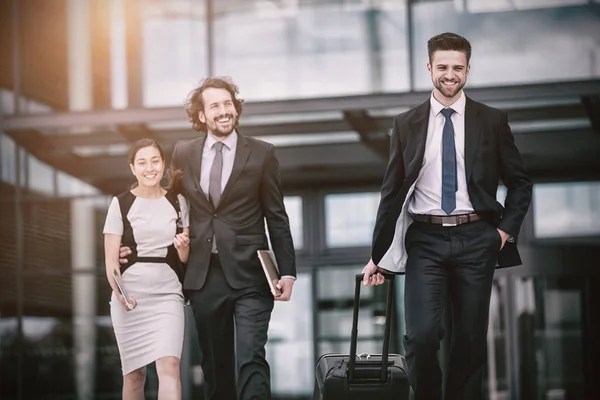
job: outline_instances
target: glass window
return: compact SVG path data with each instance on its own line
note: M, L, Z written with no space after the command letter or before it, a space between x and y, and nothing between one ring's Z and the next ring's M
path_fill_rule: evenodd
M534 223L534 233L537 238L568 237L573 236L600 235L600 182L587 182L581 183L539 184L534 186L533 199Z
M290 229L295 249L298 250L303 248L303 231L302 198L299 196L284 196L284 204L289 219ZM270 248L272 248L267 222L265 220L265 229Z
M508 281L505 277L495 278L493 283L490 301L490 311L488 324L487 343L487 350L488 354L487 361L488 374L484 385L489 399L506 399L510 398L510 383L508 371L508 360L507 360L509 341L509 333L505 323L506 307L508 303L506 290Z
M376 91L398 91L408 89L407 48L405 31L406 9L401 2L395 7L367 7L362 4L350 7L339 4L312 2L311 4L288 8L271 7L269 11L259 8L252 10L246 9L241 12L231 5L216 22L216 69L220 75L231 75L239 84L244 94L253 99L265 99L366 93Z
M57 171L57 187L58 195L64 197L83 195L95 194L99 193L98 189L84 182L61 171Z
M110 16L110 49L111 99L111 104L113 109L121 109L127 107L127 87L126 32L124 10L124 0L110 0L108 5Z
M501 0L486 0L485 2L474 0L466 0L465 2L468 12L474 13L479 12L493 12L506 11L521 10L545 8L552 8L565 6L584 5L589 1L587 0L515 0L511 1Z
M317 316L317 356L329 353L338 353L347 354L350 349L354 301L355 274L361 272L362 266L327 266L318 268L316 273L317 295L316 293L317 304L316 308ZM359 337L358 335L357 352L362 353L380 354L382 349L382 340L385 322L385 296L387 292L387 284L377 287L361 287L361 300L358 321Z
M141 10L143 19L142 57L143 73L143 102L146 107L170 105L182 105L189 93L207 73L207 64L206 28L201 11L204 7L204 1L197 1L185 0L175 2L167 0L148 2L139 2L145 7ZM215 51L219 51L221 45L221 39L216 35L215 40Z
M0 89L0 109L3 115L10 115L14 114L14 95L12 91L4 89Z
M312 304L313 298L311 273L299 273L294 288L293 296L291 302L276 302L272 315L269 327L269 339L267 343L267 359L270 365L271 373L272 390L274 395L291 397L312 394L314 375L312 320Z
M16 147L14 142L12 138L0 132L0 150L1 154L0 161L0 170L2 182L3 181L11 184L15 184L16 180L15 159L16 161Z
M302 197L298 196L284 196L284 203L289 220L291 232L294 243L295 249L303 249L303 216Z
M600 15L591 9L593 5L574 7L560 7L587 2L583 0L538 0L502 1L498 0L482 1L471 0L463 1L444 0L438 1L423 1L414 4L412 9L414 17L413 32L415 56L412 63L415 73L416 88L425 90L431 88L431 81L426 69L427 55L427 39L439 33L449 31L463 35L470 40L473 49L468 86L479 86L587 79L600 76L599 58L600 54ZM480 7L486 7L481 13L476 12ZM527 8L537 8L533 10L519 11ZM575 65L571 60L580 60ZM538 8L543 3L545 8Z
M286 98L325 96L390 91L394 92L408 90L409 82L406 25L406 8L403 2L378 2L378 6L367 6L361 1L351 5L338 2L274 2L254 0L228 2L214 1L213 75L229 75L240 87L242 97L253 101ZM145 106L181 105L187 94L208 71L204 1L181 0L177 2L160 0L147 3L142 11L144 16L143 29L144 102Z
M584 320L582 315L585 283L583 278L567 277L548 278L544 277L515 278L515 290L514 303L516 310L518 349L518 363L521 377L528 377L519 381L520 399L572 398L585 398L583 335Z
M369 246L371 244L373 231L380 195L377 191L372 193L361 193L333 194L325 196L326 246L331 247Z
M54 195L54 169L31 155L28 156L28 181L30 189L47 194Z

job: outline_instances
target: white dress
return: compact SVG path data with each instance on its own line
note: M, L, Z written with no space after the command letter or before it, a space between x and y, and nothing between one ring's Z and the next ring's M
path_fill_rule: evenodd
M122 281L126 291L137 303L137 307L130 311L126 311L113 292L110 303L111 317L120 355L123 375L145 366L162 357L169 356L181 357L184 334L184 303L181 283L172 268L167 263L154 263L138 262L128 267L122 275ZM136 197L127 215L131 225L139 257L166 257L168 248L173 242L176 231L176 211L165 196L154 199ZM123 223L118 200L115 196L110 204L104 227L104 234L123 235ZM179 197L183 227L189 227L189 209L183 195Z

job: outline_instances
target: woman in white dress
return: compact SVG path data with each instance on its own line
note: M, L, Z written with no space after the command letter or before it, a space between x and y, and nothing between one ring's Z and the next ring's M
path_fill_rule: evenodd
M184 333L184 301L181 282L182 274L182 263L186 263L189 253L189 211L184 197L161 187L160 183L165 169L165 161L162 148L153 139L142 139L133 146L129 156L130 168L138 182L133 189L113 198L108 211L104 228L106 272L108 280L113 290L110 303L111 317L121 360L123 379L123 400L144 400L144 387L147 365L155 361L159 381L158 400L181 399L180 364ZM119 264L119 248L122 243L133 249L126 265ZM113 277L113 271L117 272L133 307L129 309Z

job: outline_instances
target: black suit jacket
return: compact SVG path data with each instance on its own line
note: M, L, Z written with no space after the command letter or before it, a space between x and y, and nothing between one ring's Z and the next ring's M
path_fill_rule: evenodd
M521 264L521 260L516 246L521 225L529 207L532 194L532 185L519 152L514 143L514 137L509 126L506 113L467 98L465 112L465 171L469 198L476 212L493 225L506 232L514 238L514 242L507 242L499 255L498 264L501 268ZM391 138L389 162L381 188L381 197L374 230L372 252L372 259L376 265L388 251L396 233L396 222L401 215L408 193L416 181L423 163L430 109L430 99L424 103L394 118ZM500 178L508 190L504 208L496 200L496 194Z
M267 286L267 282L257 255L258 249L268 249L268 243L265 231L265 218L267 223L271 242L281 275L296 275L294 248L287 214L284 207L279 171L279 164L274 152L274 145L237 133L233 133L238 135L238 140L232 173L223 191L216 210L200 187L200 178L202 155L206 134L194 140L178 144L173 152L172 167L183 171L183 192L190 206L190 230L191 248L183 285L184 289L199 290L204 284L207 275L212 249L213 231L224 274L228 282L233 288L238 289L254 286Z

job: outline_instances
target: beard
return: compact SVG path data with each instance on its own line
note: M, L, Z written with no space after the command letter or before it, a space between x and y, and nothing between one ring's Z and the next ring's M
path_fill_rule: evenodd
M440 79L436 81L434 85L437 90L445 97L450 99L454 97L462 90L465 85L466 82L463 82L456 80L457 84L454 88L449 88L444 85L441 83L443 79Z
M233 114L226 113L228 114L223 114L217 117L212 120L207 120L207 126L208 130L215 136L220 137L225 137L229 135L234 131L237 126L238 122L238 116L234 116ZM225 117L229 117L231 120L227 127L221 127L219 123L218 124L218 120Z

